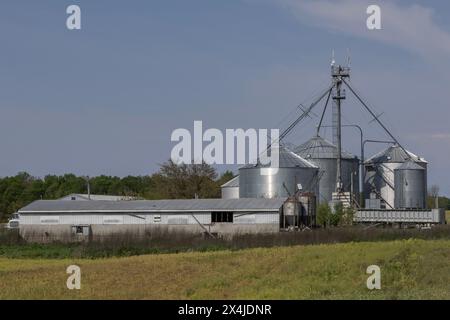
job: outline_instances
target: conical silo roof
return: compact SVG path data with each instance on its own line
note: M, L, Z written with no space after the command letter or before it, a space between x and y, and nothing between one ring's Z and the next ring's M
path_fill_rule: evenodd
M336 159L338 154L337 147L333 144L325 139L317 135L309 140L303 144L299 146L294 149L295 153L302 157L306 159ZM341 154L343 159L355 159L356 157L350 153L342 150Z
M316 165L309 161L296 154L285 147L281 145L277 147L279 151L279 163L278 167L281 168L318 168ZM268 168L272 166L271 164L263 165L258 160L256 164L250 164L243 167L244 168ZM275 149L275 147L271 147L271 151Z
M409 160L405 162L397 168L394 170L425 170L424 168L415 162L411 160Z
M425 163L427 162L425 159L421 158L409 151L405 150L401 147L399 145L395 144L376 154L371 157L364 162L369 163L402 163L407 161L411 159L415 162Z

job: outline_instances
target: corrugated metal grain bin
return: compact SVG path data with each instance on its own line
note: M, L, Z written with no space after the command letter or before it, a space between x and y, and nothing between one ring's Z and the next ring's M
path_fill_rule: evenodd
M239 198L239 176L237 176L232 179L226 183L221 186L221 194L222 199L235 199Z
M410 159L420 166L425 169L424 174L424 190L427 190L427 161L408 151L406 151L398 145L393 145L369 158L365 163L365 180L364 189L366 197L372 192L374 192L381 197L382 202L386 209L395 209L395 182L394 171Z
M319 136L316 136L294 149L295 153L318 166L320 171L319 193L317 196L319 202L324 202L329 203L332 199L332 193L336 191L337 165L337 147L328 141ZM359 159L350 153L346 152L342 152L342 179L344 192L353 192L353 194L357 194L359 190Z
M239 198L268 198L285 197L294 195L300 185L302 191L317 194L318 190L318 167L312 163L295 154L284 147L279 146L279 168L273 168L268 165L263 165L259 162L255 165L248 165L239 169Z
M395 209L422 209L426 207L425 172L424 168L412 161L407 161L399 167L394 170L395 192Z

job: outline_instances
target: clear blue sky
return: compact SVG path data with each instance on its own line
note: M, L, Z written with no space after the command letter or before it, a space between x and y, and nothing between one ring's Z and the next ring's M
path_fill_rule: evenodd
M123 176L130 174L148 174L157 170L158 164L170 158L170 133L177 128L192 128L194 120L203 120L205 127L226 128L284 128L292 118L295 106L326 87L328 82L331 50L335 49L337 62L345 62L346 51L350 48L352 63L352 82L378 113L385 112L381 118L409 150L426 158L430 163L429 184L437 184L450 196L450 106L449 102L450 76L450 2L444 1L258 0L219 1L215 0L131 0L61 1L5 0L0 2L0 176L11 175L23 170L39 177L49 173L103 174ZM344 110L346 123L358 123L366 128L366 138L386 138L350 95ZM65 26L66 6L77 3L82 8L82 31L68 31ZM380 4L382 11L382 31L367 31L365 8L372 3ZM317 119L314 115L312 120L295 130L288 139L299 145L312 135ZM347 150L359 154L356 133L347 129L344 144ZM379 146L369 148L368 153L379 151Z

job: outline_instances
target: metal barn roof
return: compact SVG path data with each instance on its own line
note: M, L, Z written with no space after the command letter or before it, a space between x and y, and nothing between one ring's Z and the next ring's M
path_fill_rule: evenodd
M287 198L274 198L270 199L260 198L241 198L239 199L208 199L164 200L148 200L126 201L76 201L54 200L38 200L19 210L18 213L22 214L33 213L61 213L68 212L87 213L110 212L188 212L232 211L242 211L271 212L279 210Z
M306 159L312 158L313 159L337 159L337 147L333 144L325 139L317 135L309 140L303 144L299 146L294 149L295 153L302 157ZM350 153L342 150L342 159L355 159L356 157Z
M223 188L239 187L239 175L235 177L224 184L220 186Z
M300 156L289 150L285 147L280 145L278 148L279 152L279 163L278 167L281 168L318 168L316 165ZM258 160L258 164L250 164L243 167L244 168L267 168L271 167L271 164L263 165ZM273 146L272 149L276 149Z
M427 163L426 159L421 158L409 151L402 149L398 144L391 146L384 150L376 154L364 162L367 163L402 163L412 158L416 162Z

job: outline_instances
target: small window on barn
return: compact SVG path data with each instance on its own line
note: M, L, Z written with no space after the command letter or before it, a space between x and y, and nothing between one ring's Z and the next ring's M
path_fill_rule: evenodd
M76 226L72 226L72 234L79 236L78 235L88 236L90 233L90 227L85 225L74 225Z
M233 223L233 212L212 212L211 215L211 222L214 223Z

